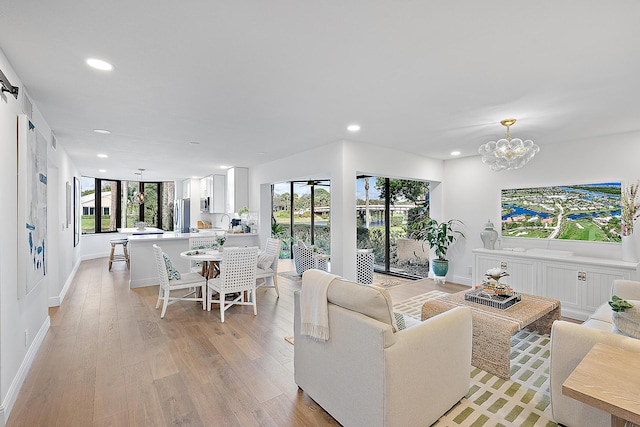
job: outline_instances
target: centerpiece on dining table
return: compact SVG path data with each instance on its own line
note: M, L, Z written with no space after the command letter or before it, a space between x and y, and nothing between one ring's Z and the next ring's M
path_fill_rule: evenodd
M489 269L485 272L485 278L481 285L476 285L474 289L465 293L465 300L467 300L497 308L505 309L521 301L521 295L513 290L508 284L500 283L500 279L510 275L504 269L497 267Z

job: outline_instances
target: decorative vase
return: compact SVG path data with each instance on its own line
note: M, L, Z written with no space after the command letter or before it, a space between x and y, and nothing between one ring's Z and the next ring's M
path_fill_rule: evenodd
M638 260L636 246L635 238L632 234L628 236L622 236L622 260L630 262L637 262Z
M433 272L436 277L445 277L448 271L448 260L446 260L434 259L433 261L432 259Z
M484 248L487 249L494 250L495 244L498 238L498 234L490 220L488 220L483 231L481 233L481 239L483 243Z

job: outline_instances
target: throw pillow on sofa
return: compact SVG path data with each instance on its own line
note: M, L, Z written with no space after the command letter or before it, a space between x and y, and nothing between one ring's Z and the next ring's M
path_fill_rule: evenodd
M640 300L627 300L633 307L620 312L612 312L612 332L638 339L640 339Z

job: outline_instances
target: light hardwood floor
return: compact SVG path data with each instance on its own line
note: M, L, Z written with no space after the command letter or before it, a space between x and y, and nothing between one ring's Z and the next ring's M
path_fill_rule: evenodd
M106 258L82 262L62 306L51 310L51 326L22 387L8 420L7 426L215 426L319 426L339 424L296 386L293 374L293 347L283 339L293 333L293 292L300 287L299 282L279 277L280 299L276 298L275 290L262 288L257 291L258 315L254 316L250 306L234 306L225 315L225 322L221 324L218 311L206 312L195 302L178 302L168 307L166 317L160 320L160 310L155 310L158 286L130 290L128 285L129 273L120 262L109 273ZM452 292L465 288L458 285L437 285L430 279L390 288L394 302L435 289ZM280 271L294 269L290 261L281 261Z

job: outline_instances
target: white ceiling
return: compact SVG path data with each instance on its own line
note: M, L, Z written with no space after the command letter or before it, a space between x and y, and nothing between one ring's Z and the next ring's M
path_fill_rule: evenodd
M519 120L511 129L512 136L532 139L542 148L568 140L640 130L640 2L636 0L547 0L421 1L340 0L304 1L296 0L192 1L143 0L81 1L1 0L0 5L0 45L33 100L83 175L133 179L138 168L145 168L144 179L170 179L219 173L220 165L251 166L342 139L352 139L440 159L449 159L451 150L460 150L463 156L476 155L479 144L505 136L500 120L512 116ZM115 65L112 72L95 71L84 64L88 57L102 58ZM345 126L356 121L363 129L350 135ZM94 134L96 127L112 130L111 136ZM106 160L96 157L99 151L110 155Z

